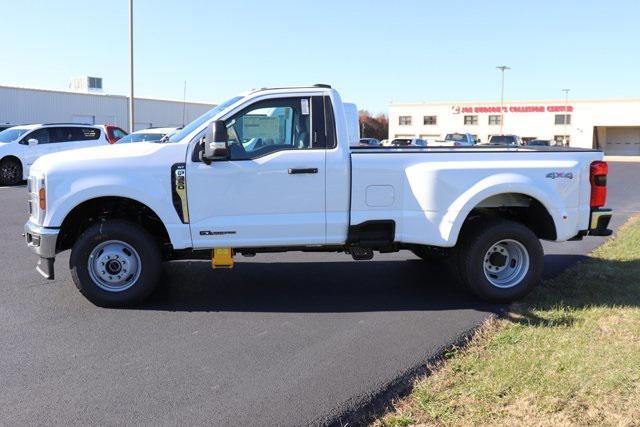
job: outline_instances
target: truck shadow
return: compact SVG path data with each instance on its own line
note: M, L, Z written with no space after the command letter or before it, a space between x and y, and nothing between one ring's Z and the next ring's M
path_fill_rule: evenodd
M346 312L436 310L464 310L469 309L502 314L506 313L507 305L491 304L481 301L457 285L451 278L449 271L439 262L428 263L418 260L394 260L369 262L239 262L233 270L211 270L209 261L186 261L167 263L164 270L164 279L158 289L146 303L137 308L151 310L182 311L282 312ZM545 258L545 263L551 266L562 265L566 266L585 257L562 255L550 255Z

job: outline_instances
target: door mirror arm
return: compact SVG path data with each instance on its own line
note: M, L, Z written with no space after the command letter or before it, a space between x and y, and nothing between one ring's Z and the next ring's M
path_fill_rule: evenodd
M208 125L204 140L204 148L201 152L201 159L204 163L209 164L215 160L223 160L228 159L229 155L228 138L228 134L225 122L221 120L217 120L212 122Z

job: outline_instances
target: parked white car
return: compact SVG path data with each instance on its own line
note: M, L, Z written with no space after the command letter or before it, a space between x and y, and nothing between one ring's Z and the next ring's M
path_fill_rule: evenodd
M156 142L160 140L165 136L173 134L178 128L174 127L166 127L162 128L150 128L136 131L124 137L118 141L118 144L128 143L135 142Z
M163 260L209 258L213 267L232 267L235 253L250 256L263 252L308 251L345 252L357 260L372 259L374 251L389 252L408 249L427 260L434 251L448 256L460 281L482 299L503 302L521 298L539 282L543 267L543 251L539 238L559 242L591 235L610 235L608 224L612 214L605 206L607 166L600 151L581 149L541 149L522 147L496 147L489 150L475 147L352 148L345 109L337 90L322 86L255 90L221 103L160 144L121 144L42 156L33 166L28 181L30 219L25 225L26 244L40 257L36 268L47 278L53 279L55 254L71 248L69 263L73 281L82 294L97 305L116 306L137 303L149 296L161 278Z
M48 124L38 124L15 126L0 132L0 185L13 185L27 178L31 165L42 155L57 152L100 145L108 145L109 143L103 127L70 123L50 123Z

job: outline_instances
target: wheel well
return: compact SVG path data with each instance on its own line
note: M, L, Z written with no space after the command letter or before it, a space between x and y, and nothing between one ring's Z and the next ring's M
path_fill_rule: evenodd
M463 224L462 229L471 221L480 217L487 217L502 218L518 222L528 227L535 233L538 238L548 240L555 240L557 237L556 227L553 219L544 205L536 199L528 195L517 193L505 193L489 197L478 204L468 215Z
M5 161L3 160L11 159L16 160L20 165L22 169L23 167L21 160L17 157L13 155L7 155L1 158L0 157L0 162Z
M97 222L109 219L124 219L138 224L148 231L156 240L161 248L170 244L170 239L167 230L159 217L153 210L142 203L132 199L121 197L102 197L83 202L67 214L61 226L56 249L60 251L71 248L81 233Z

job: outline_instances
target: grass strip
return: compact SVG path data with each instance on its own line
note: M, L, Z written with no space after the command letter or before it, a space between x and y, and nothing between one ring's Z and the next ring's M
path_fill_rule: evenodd
M591 258L569 268L555 278L546 281L524 301L512 306L507 318L491 320L481 327L466 346L452 349L441 362L430 368L431 374L417 380L409 396L395 402L392 410L374 422L374 426L439 425L487 424L496 425L640 425L640 217L635 217L622 227L616 236L594 251Z

